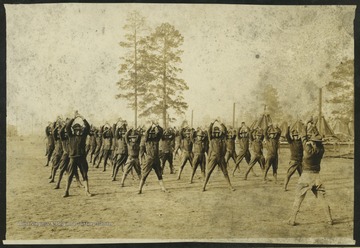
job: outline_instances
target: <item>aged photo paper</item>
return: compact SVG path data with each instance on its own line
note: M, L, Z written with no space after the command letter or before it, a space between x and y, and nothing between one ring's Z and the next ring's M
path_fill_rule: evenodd
M355 5L295 5L289 6L218 4L145 4L55 3L51 4L6 4L7 81L6 234L5 244L191 242L302 244L353 245L354 211L354 32ZM236 171L236 156L228 159L226 170L215 168L204 191L204 177L199 166L190 185L192 170L191 160L180 168L187 151L169 151L173 156L173 170L166 163L160 182L154 169L149 175L142 189L142 194L138 194L140 181L135 170L128 174L124 186L120 182L125 171L121 167L114 181L113 171L115 149L99 147L100 157L95 164L90 151L86 158L88 165L88 186L92 196L86 195L81 170L79 183L74 177L67 197L63 198L69 174L65 172L58 189L54 189L58 181L60 168L51 179L55 164L59 166L61 155L56 147L54 154L49 155L49 139L46 134L47 127L66 125L66 119L75 118L76 124L85 125L81 119L86 119L93 130L108 127L112 131L113 124L126 122L128 129L143 127L144 131L153 123L167 129L180 130L185 127L207 130L211 122L222 123L228 130L238 130L244 121L248 129L277 127L280 135L276 172L271 167L264 181L264 172L257 163L244 181L248 165L244 158ZM299 174L295 171L284 191L284 183L289 169L290 153L289 145L285 138L285 131L309 120L319 129L325 149L321 164L321 183L317 184L320 195L315 196L309 190L302 204L294 226L289 225L298 186ZM326 201L331 208L332 221L330 225L321 202L322 188L326 189ZM263 150L265 158L269 153L266 141ZM235 139L236 151L239 155L239 140ZM230 180L234 191L230 190L226 178Z

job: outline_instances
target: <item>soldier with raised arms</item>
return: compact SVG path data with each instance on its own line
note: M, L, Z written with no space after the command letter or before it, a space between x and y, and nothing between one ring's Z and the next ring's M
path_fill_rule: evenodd
M237 132L237 150L238 154L236 158L236 164L233 171L233 176L235 175L235 171L239 168L240 164L244 158L248 165L250 163L250 159L251 157L249 149L249 140L250 130L243 121Z
M161 152L160 156L162 167L161 165L162 170L162 174L164 170L166 162L169 162L170 174L174 174L175 170L173 164L173 154L175 137L175 133L173 129L171 128L167 128L164 132L161 139Z
M68 176L66 188L65 192L64 197L69 197L69 191L73 176L76 172L77 168L79 168L80 172L85 183L85 192L87 196L92 196L89 190L88 177L88 164L86 158L85 143L86 145L86 138L89 133L90 127L89 123L76 111L75 113L75 117L69 121L66 126L66 130L69 138L69 153L70 161L67 168ZM84 127L78 123L73 124L76 118L80 118L83 122Z
M124 187L124 183L127 176L132 170L132 168L134 168L137 174L139 179L141 179L141 168L139 160L139 156L140 146L141 136L138 129L131 128L126 132L125 137L125 141L127 145L128 157L128 161L126 162L124 171L121 182L121 187Z
M156 174L162 191L166 192L167 191L164 186L160 161L159 154L159 142L163 134L163 130L156 121L152 121L151 126L146 130L145 134L146 158L145 162L142 165L142 177L140 181L139 189L138 193L140 194L142 193L142 189L148 176L152 169L154 170Z
M330 207L325 198L326 193L324 185L320 177L321 162L324 154L325 150L324 146L322 142L322 136L318 131L316 127L312 118L311 118L306 124L305 130L302 135L303 149L303 170L297 184L291 217L288 221L288 224L293 226L297 224L296 221L297 214L299 213L300 207L308 191L312 190L311 191L320 201L326 216L327 222L330 226L334 223L331 215L331 211Z
M265 144L267 151L266 157L265 160L265 166L264 181L268 180L267 179L267 175L268 171L269 170L271 166L273 170L273 176L275 180L275 183L277 183L278 158L278 151L280 143L281 130L276 126L275 126L271 124L266 128L265 133Z
M290 125L286 130L285 137L289 144L290 152L291 153L290 158L289 166L286 177L285 178L284 186L284 190L287 191L287 186L289 182L292 175L297 171L301 177L302 171L303 149L303 145L302 142L301 137L299 134L299 130L294 129L290 131Z
M205 178L206 163L206 159L205 155L207 142L208 139L207 132L203 130L199 128L191 134L191 138L193 145L193 162L192 160L193 167L192 174L190 180L190 184L192 183L197 169L200 164L200 166L201 172L204 180Z
M213 171L217 165L218 165L223 173L228 184L231 190L236 190L232 186L228 175L227 166L225 159L226 147L225 140L227 136L227 130L224 124L216 120L211 123L208 130L209 137L209 151L207 168L207 172L202 191L206 191L206 186ZM218 122L221 127L213 125Z
M192 168L192 163L193 155L192 150L193 144L191 140L190 136L193 131L189 126L182 128L180 132L181 142L182 157L180 165L180 167L178 175L177 180L180 180L181 174L187 162L189 162Z
M53 135L53 122L50 122L46 128L45 127L45 132L47 140L46 145L46 153L45 155L47 159L45 166L48 166L52 156L53 152L55 148L55 143Z
M253 168L253 166L257 163L259 163L261 169L264 171L265 161L265 159L263 155L263 143L264 137L263 130L259 127L258 127L251 132L249 137L250 139L250 148L251 160L249 164L249 166L245 174L244 179L245 180L247 180L247 177L249 173Z
M114 152L114 158L112 176L112 181L116 181L116 177L121 166L122 170L128 158L128 154L127 145L125 138L125 135L127 131L127 122L123 120L119 119L115 126L115 135L114 133L116 145L116 149ZM120 121L120 125L118 127L118 125Z

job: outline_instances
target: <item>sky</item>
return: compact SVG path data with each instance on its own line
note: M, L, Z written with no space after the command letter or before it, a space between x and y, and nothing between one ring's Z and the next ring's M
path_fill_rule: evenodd
M136 10L145 17L149 27L154 28L162 23L168 22L176 28L184 37L182 60L180 66L184 71L178 76L185 80L190 89L183 94L189 107L185 115L177 117L179 122L185 119L190 120L192 110L194 114L194 125L199 125L205 119L214 119L218 117L227 122L231 122L234 101L236 105L236 117L241 118L242 113L247 109L258 87L265 83L270 83L277 88L280 100L288 110L303 114L316 103L317 94L312 88L323 87L331 78L331 73L340 62L354 57L353 22L356 6L290 6L198 4L92 4L64 3L55 4L5 5L7 32L7 123L17 126L21 134L37 133L42 134L49 121L53 121L59 116L72 116L76 110L94 125L102 125L105 121L114 122L120 117L133 124L133 110L129 109L126 102L115 98L118 91L116 83L119 79L118 69L121 62L120 58L126 51L119 46L119 42L124 40L126 18L129 12ZM260 108L254 115L259 115L264 111Z

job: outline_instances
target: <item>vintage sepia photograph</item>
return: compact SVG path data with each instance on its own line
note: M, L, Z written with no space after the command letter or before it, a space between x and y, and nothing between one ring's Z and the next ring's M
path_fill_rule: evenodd
M354 245L354 33L355 5L296 5L93 3L44 3L40 4L5 4L6 22L6 237L4 244L137 243L204 242L210 243Z

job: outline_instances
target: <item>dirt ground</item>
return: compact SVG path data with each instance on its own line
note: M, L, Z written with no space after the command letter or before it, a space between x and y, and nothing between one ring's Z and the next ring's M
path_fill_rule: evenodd
M150 175L141 195L137 195L139 181L128 176L124 188L120 188L119 181L111 182L110 167L105 173L89 164L89 178L90 190L95 196L85 197L84 190L73 183L70 191L71 197L63 198L66 176L61 184L61 189L55 190L54 185L49 183L50 167L44 167L45 140L41 138L7 138L7 218L6 240L108 239L110 241L130 243L134 242L193 241L251 243L300 243L333 244L353 244L354 170L354 159L348 159L328 157L323 158L321 174L327 191L327 197L333 213L334 225L330 227L326 222L325 214L313 194L308 194L304 201L297 220L299 225L293 227L286 224L293 204L295 187L299 175L292 176L287 193L283 189L283 182L288 167L289 151L286 147L280 150L278 178L278 185L271 181L264 183L261 176L259 166L254 167L258 177L254 177L250 173L247 181L242 180L247 165L244 160L241 164L241 171L230 177L236 191L230 191L221 172L215 169L206 192L202 192L202 180L198 171L193 184L189 184L191 169L190 164L186 165L180 181L176 181L176 175L170 174L167 166L164 175L164 183L170 192L166 193L161 192L154 171ZM336 151L345 153L354 148L346 145ZM228 168L231 173L235 165L231 160ZM331 147L326 150L326 155L332 155ZM179 165L178 157L175 161L175 168ZM117 180L121 179L121 171ZM273 179L270 171L269 178Z

